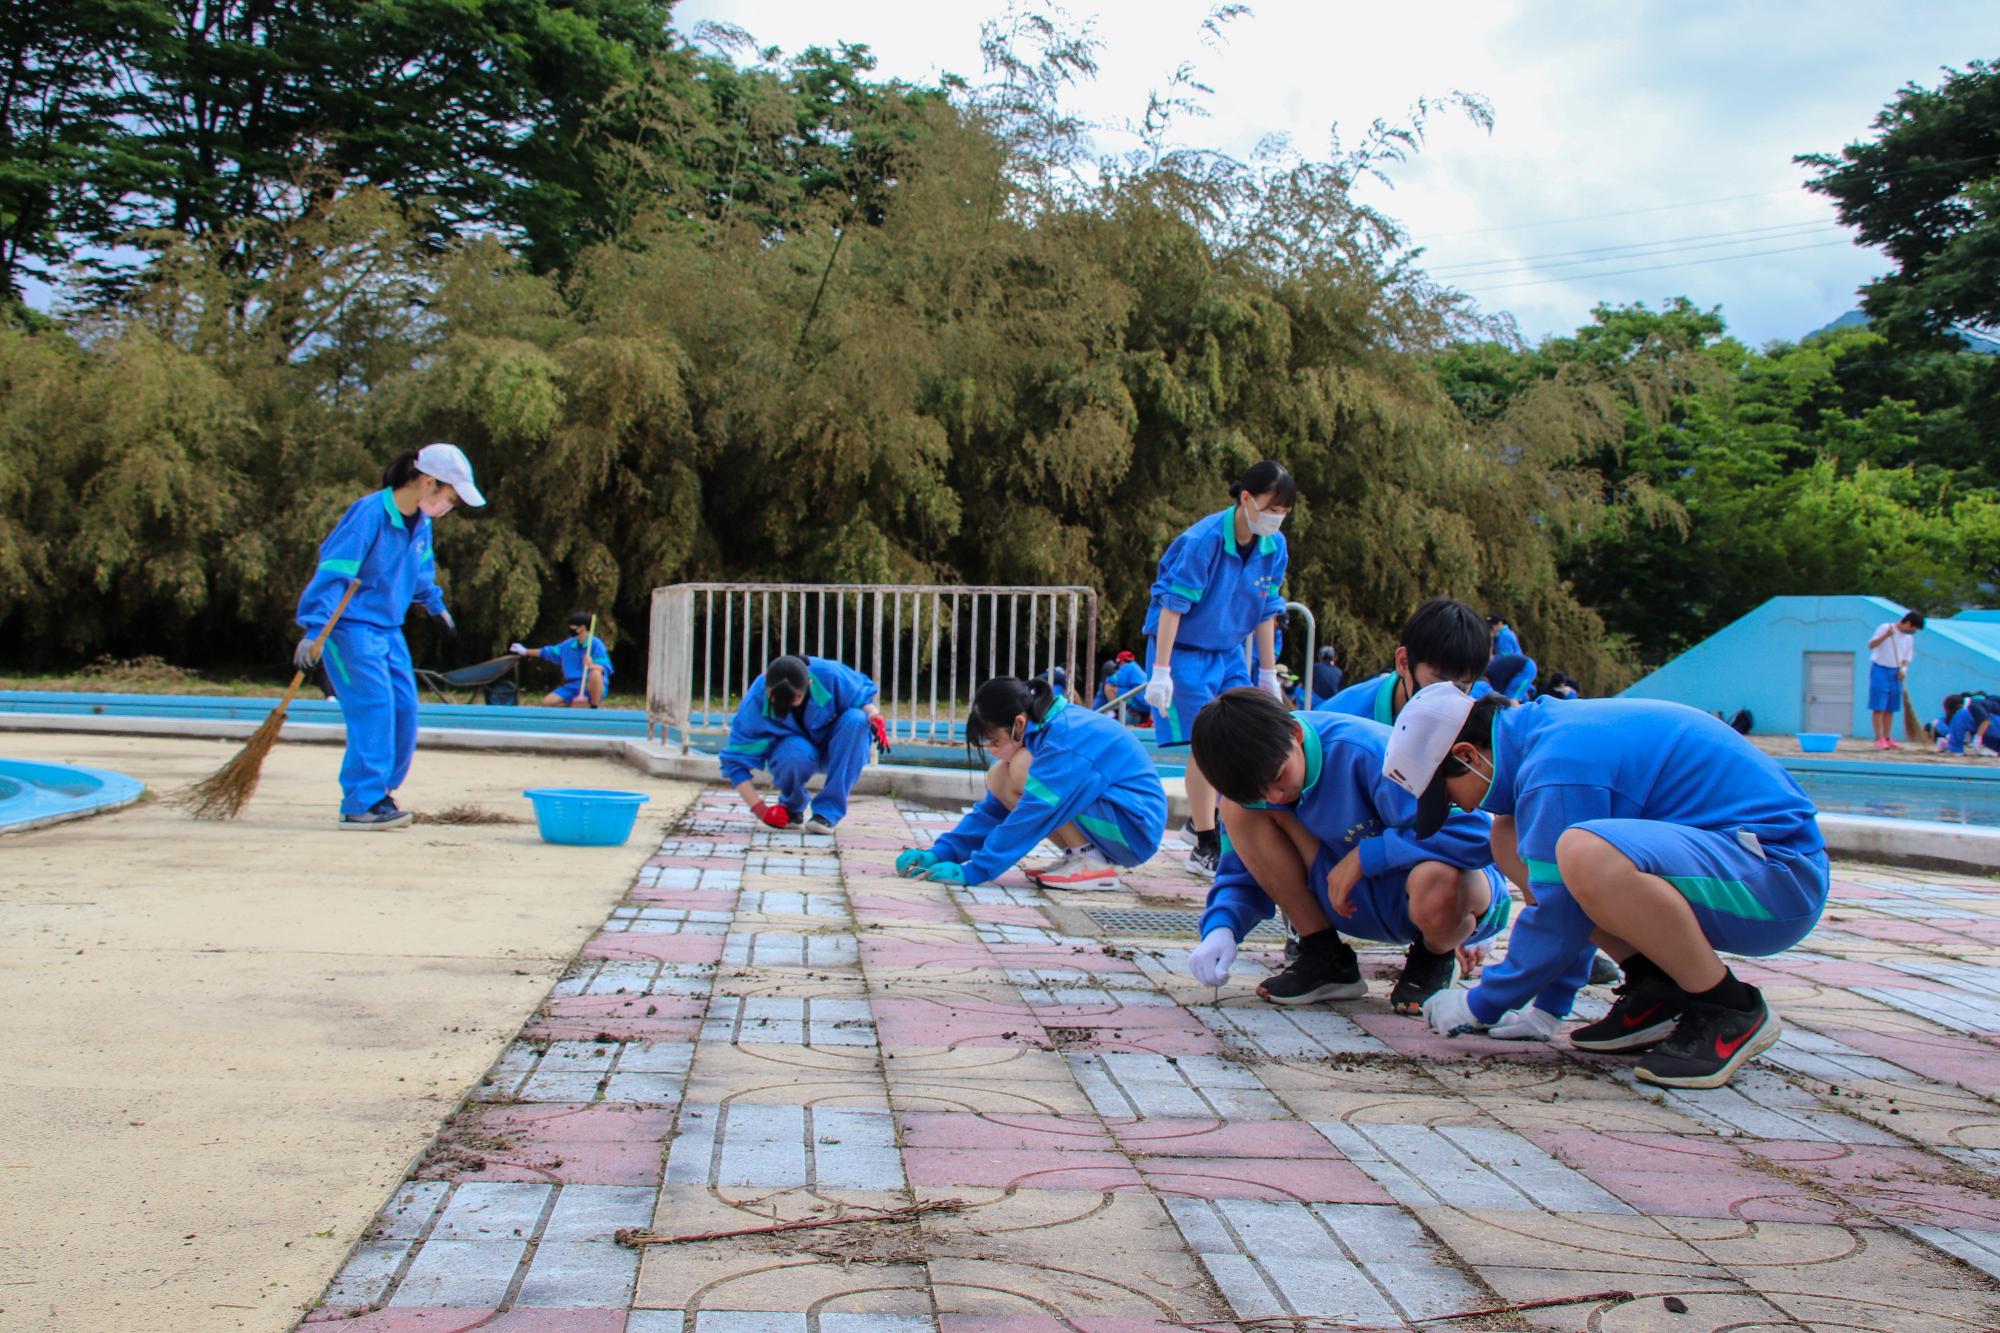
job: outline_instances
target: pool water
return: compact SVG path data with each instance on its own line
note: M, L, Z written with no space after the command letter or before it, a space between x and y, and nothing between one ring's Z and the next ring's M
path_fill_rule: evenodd
M1866 773L1846 774L1794 769L1792 775L1823 812L1890 818L2000 826L2000 781L1945 777L1933 779L1896 774Z

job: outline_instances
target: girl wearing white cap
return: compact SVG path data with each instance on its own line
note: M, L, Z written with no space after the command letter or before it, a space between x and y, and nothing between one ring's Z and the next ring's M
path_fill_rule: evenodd
M411 659L401 630L411 602L418 602L453 635L456 629L436 582L431 524L461 502L476 508L485 505L464 452L452 444L436 443L399 455L386 470L383 488L354 502L322 544L318 568L300 598L296 618L305 633L293 660L304 671L318 664L313 643L352 583L358 585L324 645L326 676L338 700L346 727L346 749L341 775L341 829L372 831L404 827L412 819L390 797L407 776L415 746L418 704Z

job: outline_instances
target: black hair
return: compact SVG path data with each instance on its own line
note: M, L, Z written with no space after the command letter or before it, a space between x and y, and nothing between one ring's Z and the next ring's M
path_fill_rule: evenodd
M1952 694L1945 697L1944 702L1944 712L1947 718L1955 714L1959 709L1965 705L1965 696L1958 694Z
M1502 624L1506 623L1504 617L1496 613L1488 613L1484 618L1487 625L1496 628Z
M1194 721L1191 736L1192 760L1218 793L1240 804L1261 801L1291 753L1297 720L1284 705L1260 688L1240 687L1225 691L1201 709Z
M1438 596L1423 603L1411 615L1402 628L1400 643L1406 650L1410 671L1423 664L1445 679L1456 681L1479 675L1491 658L1491 634L1479 614L1463 602Z
M1315 655L1317 661L1334 662L1337 658L1337 653L1333 644L1323 644L1318 647Z
M1273 504L1290 509L1297 503L1297 488L1295 480L1287 468L1274 460L1264 460L1250 466L1228 489L1233 500L1245 494L1259 496L1275 491Z
M567 624L572 628L587 627L591 625L593 617L585 611L578 610L571 613L567 620Z
M810 692L810 677L808 665L803 657L795 655L782 655L771 660L764 673L767 700L773 708L782 711L789 711Z
M1033 724L1044 719L1055 701L1055 693L1049 682L1041 677L1027 682L1007 675L988 680L975 692L966 723L966 742L968 750L976 755L984 751L987 738L993 731L1009 730L1018 716L1026 715Z
M1453 744L1469 742L1491 754L1493 746L1492 737L1493 721L1499 711L1515 706L1514 701L1502 694L1492 693L1476 701ZM1459 776L1471 770L1464 763L1447 753L1440 768L1449 777Z
M1923 629L1926 623L1926 618L1922 612L1913 608L1905 613L1898 623L1909 623L1913 629Z
M420 475L416 466L419 455L417 450L405 450L397 455L388 465L384 473L383 484L386 488L395 489L407 484Z

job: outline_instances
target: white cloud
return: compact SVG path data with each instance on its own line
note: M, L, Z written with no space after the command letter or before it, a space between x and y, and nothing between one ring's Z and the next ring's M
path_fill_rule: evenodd
M1306 0L1261 4L1212 52L1195 39L1208 5L1187 0L1129 0L1071 11L1094 16L1105 45L1100 76L1075 102L1094 121L1133 119L1181 59L1193 59L1214 91L1210 119L1183 127L1189 140L1241 154L1266 133L1287 132L1305 152L1319 152L1336 121L1351 143L1373 118L1399 119L1416 98L1462 88L1491 98L1498 121L1491 137L1460 120L1435 121L1425 153L1397 173L1396 189L1369 195L1407 225L1439 267L1519 260L1462 282L1491 308L1513 311L1528 336L1572 330L1597 302L1659 301L1677 293L1723 309L1734 331L1752 343L1806 333L1855 305L1854 288L1884 267L1878 256L1843 245L1733 260L1717 256L1846 239L1828 204L1802 190L1792 154L1832 150L1866 135L1875 113L1905 81L1935 84L1941 64L1961 64L2000 46L2000 5L1941 0L1919 6L1790 1L1737 5L1490 3L1388 7ZM675 19L684 32L704 18L735 23L789 52L844 40L870 45L884 75L929 81L944 71L977 76L980 7L891 1L683 0ZM1710 250L1673 250L1591 266L1603 272L1693 260L1690 266L1595 279L1527 257L1788 225L1802 231Z

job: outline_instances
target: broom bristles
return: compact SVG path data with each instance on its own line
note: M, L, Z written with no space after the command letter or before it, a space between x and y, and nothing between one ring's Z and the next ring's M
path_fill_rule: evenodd
M236 818L256 791L264 760L277 741L284 719L285 707L281 705L272 711L251 735L241 750L214 773L180 790L168 798L170 804L188 812L197 819L223 820Z

